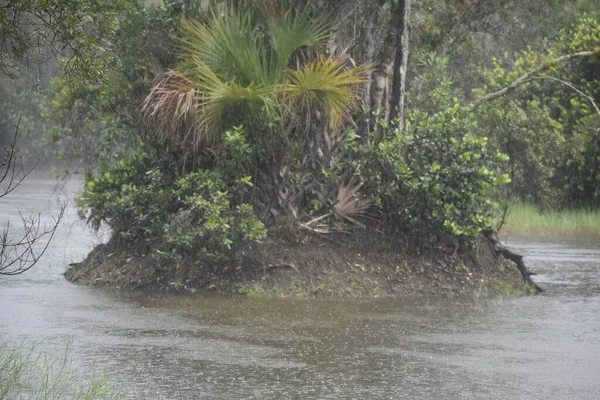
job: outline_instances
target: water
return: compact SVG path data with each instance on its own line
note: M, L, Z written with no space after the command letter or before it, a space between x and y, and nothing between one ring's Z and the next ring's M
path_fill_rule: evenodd
M527 265L539 274L536 281L549 290L543 295L512 299L446 300L441 299L309 300L256 299L233 297L196 297L138 294L101 288L75 286L65 281L61 275L67 263L80 260L97 240L79 221L73 208L69 209L53 244L40 265L24 275L10 278L0 277L0 340L5 342L42 341L45 347L60 356L69 337L73 340L71 354L84 379L106 373L128 399L547 399L600 399L600 247L515 241L512 246L527 256ZM16 193L0 201L0 221L16 218L15 210L42 212L43 218L49 219L54 202L47 199L53 183L45 180L31 180ZM77 191L77 183L69 182L66 191Z

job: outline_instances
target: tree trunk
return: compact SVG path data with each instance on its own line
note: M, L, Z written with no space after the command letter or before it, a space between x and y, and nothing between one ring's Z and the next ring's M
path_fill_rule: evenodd
M381 105L386 105L383 99L387 78L381 79L386 73L385 61L385 38L390 35L385 33L389 24L389 18L390 0L370 0L365 3L362 18L363 21L359 39L358 64L374 64L374 70L365 84L363 97L364 103L369 108L371 116L366 116L361 132L366 136L376 125L376 117L380 113Z
M396 36L396 51L393 70L393 81L391 95L389 121L391 122L398 118L398 125L399 129L403 129L404 115L404 102L406 86L406 77L408 60L409 44L410 16L411 0L399 0L397 11L399 22L398 30Z
M359 64L366 64L375 63L376 59L381 47L382 17L381 9L384 7L388 0L378 0L367 3L362 16L363 21L360 37ZM371 105L371 80L367 80L365 90L365 104Z
M395 47L396 37L400 23L400 17L397 5L392 5L391 12L391 17L387 31L380 49L377 56L374 61L375 67L371 77L371 84L368 104L371 112L372 126L377 132L380 128L376 121L384 116L385 118L389 111L388 103L389 93L389 78L392 72L393 64L395 56Z

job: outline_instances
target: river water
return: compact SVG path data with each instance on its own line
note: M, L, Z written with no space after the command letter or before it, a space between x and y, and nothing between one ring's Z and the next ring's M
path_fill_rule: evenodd
M600 247L588 244L559 244L513 239L513 247L525 254L528 267L538 273L537 281L548 290L544 295L515 298L422 299L318 300L260 299L234 297L191 297L120 292L104 288L74 286L61 277L67 263L81 260L98 239L84 227L71 206L50 248L40 264L26 274L15 277L0 277L0 342L41 341L48 350L61 356L66 342L72 339L71 356L85 381L91 375L107 374L126 399L553 399L600 399ZM56 206L50 198L54 182L34 178L0 202L0 221L17 220L18 212L42 212L42 218L48 220ZM65 191L72 194L78 187L76 182L68 182Z

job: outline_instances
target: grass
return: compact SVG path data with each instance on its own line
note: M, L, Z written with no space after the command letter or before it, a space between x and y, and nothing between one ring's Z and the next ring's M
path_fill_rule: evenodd
M571 211L552 211L541 213L537 210L535 206L523 203L518 203L513 207L504 227L502 227L501 233L506 234L543 236L582 237L600 237L600 211L575 210Z
M0 344L0 400L34 399L45 400L71 399L76 400L119 399L117 392L110 388L106 377L99 379L91 379L85 385L81 385L81 376L71 368L68 345L62 358L52 358L42 351L38 350L37 345L29 345L23 344L16 346L11 346Z

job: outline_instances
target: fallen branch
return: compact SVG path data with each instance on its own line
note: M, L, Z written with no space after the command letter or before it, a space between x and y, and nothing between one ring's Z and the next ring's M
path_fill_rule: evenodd
M492 229L488 228L483 230L482 232L485 237L489 239L492 244L495 251L506 259L514 262L521 273L524 281L538 293L544 292L544 289L535 283L530 277L536 273L529 272L525 265L524 260L524 256L513 252L504 245L495 235Z

